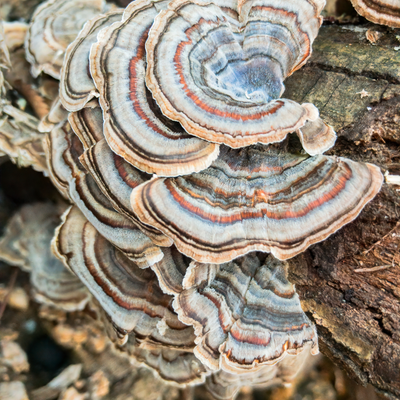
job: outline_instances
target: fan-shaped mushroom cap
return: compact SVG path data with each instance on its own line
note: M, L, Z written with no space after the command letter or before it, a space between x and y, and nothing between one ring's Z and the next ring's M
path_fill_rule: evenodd
M379 24L386 25L391 27L400 28L400 4L398 0L350 0L358 13L370 21Z
M116 326L128 333L133 331L139 340L179 349L192 349L194 337L192 328L185 325L179 321L172 308L172 297L162 293L158 285L156 276L150 269L142 270L107 241L98 232L79 210L75 205L65 213L62 225L58 228L53 244L56 254L68 265L87 287L92 294L98 301Z
M324 123L322 119L318 118L313 121L307 121L305 125L298 130L297 133L304 149L308 154L312 156L322 154L334 146L336 139L336 134L332 127Z
M221 398L229 398L229 392L233 397L242 385L252 385L263 386L274 383L269 380L280 374L279 382L287 382L291 380L310 353L315 354L318 350L315 330L303 312L297 295L292 285L286 279L286 266L270 257L263 266L254 253L239 259L232 263L219 265L191 263L173 247L164 250L164 256L162 260L151 267L156 274L163 291L177 296L174 305L182 322L194 325L198 344L195 353L206 366L217 369L222 366L223 370L234 373L222 372L207 379L215 392L221 392ZM274 366L261 364L263 356L266 364L274 363ZM224 356L221 361L220 351ZM283 362L278 360L284 356Z
M84 27L73 42L68 46L61 71L60 88L60 97L63 104L66 109L71 112L81 110L89 100L98 95L95 85L89 73L89 55L91 46L96 42L97 36L101 29L121 20L123 10L109 12L105 15L96 16L86 23Z
M39 203L31 205L26 205L11 218L6 228L5 234L0 240L0 259L12 265L16 265L29 272L35 299L41 303L48 304L67 311L82 310L91 297L79 279L63 266L61 262L51 253L50 244L55 228L59 224L60 208L50 203Z
M106 3L102 0L48 0L38 7L34 13L25 43L26 52L28 61L32 64L32 73L36 78L42 71L57 79L60 79L60 71L64 58L65 51L68 45L73 41L87 21L102 12Z
M90 58L91 74L100 93L100 104L104 112L104 134L112 150L134 166L143 171L163 176L174 176L199 171L208 167L218 155L218 145L206 142L187 134L179 124L169 120L163 116L145 84L145 43L149 29L159 11L167 6L168 0L138 0L130 4L125 11L122 22L113 24L99 33L97 43L92 46Z
M206 379L206 387L215 399L222 400L230 400L234 398L242 386L249 386L255 388L265 388L283 384L290 384L298 373L303 367L306 362L310 360L311 355L309 350L310 344L306 344L303 351L296 355L289 354L281 361L274 365L266 365L256 371L238 374L232 374L222 370L212 374Z
M169 118L180 122L187 132L204 139L234 147L242 147L259 142L265 144L282 141L287 134L301 127L309 119L307 109L293 101L279 98L284 90L283 80L304 64L311 54L311 45L318 32L322 20L319 14L323 2L303 0L292 2L283 2L279 0L263 0L239 2L239 20L235 24L218 5L194 0L175 0L170 3L168 10L160 12L151 28L146 45L148 63L146 82L163 113Z
M44 133L49 132L54 128L54 126L68 118L68 112L63 106L58 96L53 102L48 114L40 121L38 128L39 131Z
M199 262L223 263L254 250L269 252L281 260L295 256L312 244L323 240L357 216L368 201L372 199L380 189L383 179L379 168L371 164L357 163L348 159L321 155L309 158L277 150L275 146L259 146L237 150L221 147L221 156L207 170L185 177L152 179L133 190L131 197L132 208L143 223L153 226L172 238L179 251Z
M194 355L192 352L187 352L164 348L150 349L145 349L141 348L136 345L131 346L129 341L123 350L127 351L130 356L136 361L143 364L156 372L161 379L175 386L182 387L199 384L204 382L205 376L211 374Z
M53 183L76 204L86 217L104 237L120 249L130 258L134 260L143 267L147 267L160 260L163 255L159 247L154 244L142 231L138 229L137 224L115 211L109 201L100 190L93 179L80 163L79 158L83 151L81 143L70 127L67 121L56 126L47 138L46 145L46 150L50 173Z
M86 104L86 107L69 115L69 120L74 131L79 138L86 150L80 157L80 162L92 176L103 193L111 203L115 209L127 217L157 244L161 246L170 246L173 241L154 228L142 224L130 207L130 195L133 188L150 179L150 176L136 169L120 157L111 151L106 142L103 135L102 118L101 109L96 100Z
M225 264L201 264L193 261L186 273L183 283L183 290L174 300L174 307L181 321L194 326L196 337L195 355L208 367L214 370L222 369L233 374L259 369L264 365L274 364L289 354L296 354L302 351L305 344L312 343L312 354L318 353L317 335L315 329L301 309L300 301L293 286L287 280L286 266L271 257L262 265L254 253Z
M163 246L170 246L173 242L157 230L149 226L144 226L131 209L130 202L130 195L133 189L142 183L150 179L150 176L136 169L120 157L111 151L104 138L82 154L80 158L82 164L92 176L98 186L109 200L115 209L123 215L142 227L142 229L157 244Z

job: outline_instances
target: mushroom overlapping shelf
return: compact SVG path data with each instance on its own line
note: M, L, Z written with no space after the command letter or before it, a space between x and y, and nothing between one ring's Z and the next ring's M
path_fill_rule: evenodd
M316 328L302 310L295 288L288 280L288 264L284 261L301 253L355 219L367 203L379 192L383 178L378 166L322 154L334 145L337 133L321 119L316 106L284 98L284 80L307 62L323 19L320 15L325 0L135 0L122 10L99 0L48 0L39 7L29 27L26 42L27 57L35 74L46 73L60 80L59 95L39 129L47 133L44 145L50 179L71 205L64 214L52 242L53 252L87 288L101 313L104 326L117 348L157 372L161 378L180 387L204 382L215 398L232 399L242 385L264 386L292 380L310 354L319 353ZM289 145L289 140L297 141L300 151Z

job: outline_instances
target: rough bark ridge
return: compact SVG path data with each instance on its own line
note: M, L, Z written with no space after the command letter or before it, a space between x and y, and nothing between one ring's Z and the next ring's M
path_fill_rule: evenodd
M385 183L380 193L364 210L356 221L345 227L323 243L313 246L306 252L290 261L291 269L291 279L301 296L303 308L316 324L319 334L321 351L344 369L358 382L364 384L371 383L387 398L400 399L400 256L399 187ZM356 26L323 26L314 45L314 54L308 65L285 82L287 89L284 96L302 102L313 102L319 109L323 119L334 126L339 136L336 146L329 153L379 165L383 171L400 176L400 51L395 51L399 44L399 31L368 24ZM365 34L369 28L383 32L383 36L374 46L367 41Z

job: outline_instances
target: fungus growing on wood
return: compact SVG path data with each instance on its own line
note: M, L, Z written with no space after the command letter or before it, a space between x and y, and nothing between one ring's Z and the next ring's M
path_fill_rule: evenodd
M47 138L46 147L50 176L53 182L63 195L70 199L76 204L86 217L104 237L116 246L129 257L144 267L150 266L161 259L163 255L160 249L138 227L145 228L115 211L107 198L101 191L91 176L81 164L78 157L83 153L82 144L73 132L67 121L55 127ZM150 228L150 232L155 231Z
M69 45L61 72L60 98L40 127L49 132L46 138L46 153L51 178L62 194L74 204L66 214L53 242L56 254L89 289L102 324L117 348L156 371L163 380L182 386L203 382L206 376L210 390L217 398L233 397L242 385L264 386L274 382L288 382L309 355L318 352L316 330L303 312L293 285L288 282L286 265L272 258L284 260L305 251L311 244L321 241L355 218L380 189L383 177L376 166L320 155L334 145L336 133L322 121L315 105L280 98L284 90L283 80L306 63L321 23L322 0L250 0L246 1L154 0L136 0L123 11L99 15L107 9L96 0L90 4L98 10L76 18L86 25L69 36ZM296 133L308 155L289 153L287 134ZM55 0L45 3L69 8L64 0ZM47 18L59 19L57 12Z
M334 146L336 139L336 134L332 127L324 123L322 119L318 118L314 120L306 122L306 124L302 127L297 130L297 134L301 142L304 149L309 155L314 156L320 154L322 154Z
M118 212L123 215L139 224L140 222L132 210L130 204L130 195L133 189L142 183L149 180L150 176L136 169L119 156L112 152L104 139L103 139L84 152L80 158L81 163L91 175L98 186ZM173 242L156 230L151 231L151 228L146 226L145 231L157 244L168 246Z
M266 365L275 364L289 354L299 354L309 343L313 354L318 353L317 335L314 327L302 311L299 298L293 286L287 280L286 265L270 257L263 264L254 253L225 264L203 264L192 261L182 282L183 290L176 296L174 307L181 321L194 326L197 339L194 353L206 366L215 371L222 369L227 372L236 373L254 372Z
M164 256L161 262L155 263L151 267L157 276L160 286L164 293L175 295L181 293L183 286L183 280L190 264L191 260L178 251L176 247L172 245L172 247L162 249Z
M373 22L377 24L386 25L391 27L400 28L400 4L398 0L351 0L352 3L357 12L368 20Z
M162 114L145 85L145 70L146 66L145 45L149 29L160 9L166 8L168 1L139 0L131 3L125 10L122 21L102 30L98 36L98 41L92 47L90 57L90 71L100 95L99 99L104 115L104 134L111 149L131 164L143 171L161 176L174 176L199 171L208 167L218 155L218 146L188 135L180 125L169 120Z
M49 203L37 203L23 207L9 220L4 234L0 241L0 259L8 264L17 266L30 273L30 279L32 284L34 299L41 303L47 304L66 311L73 311L83 309L91 297L80 279L70 272L51 252L50 244L56 227L59 223L59 218L63 208Z
M27 59L32 65L31 71L33 76L37 77L42 71L56 79L60 79L60 72L63 62L66 48L75 38L88 20L104 11L106 6L104 0L48 0L39 6L33 15L26 39L25 46Z
M311 105L302 106L294 101L280 98L284 90L283 80L303 65L311 55L311 46L318 33L322 20L319 14L324 5L323 1L310 1L302 0L294 2L271 1L241 2L228 2L230 14L226 14L223 8L213 3L206 3L194 0L175 0L170 3L168 9L159 13L151 29L146 43L147 59L146 83L164 114L171 119L179 121L188 133L213 142L223 143L235 148L257 143L269 143L282 141L287 134L300 128L311 118L310 111ZM232 18L234 8L238 13L237 21Z
M261 387L283 382L287 383L291 381L311 354L318 352L316 331L301 309L299 299L293 287L287 280L287 265L275 260L270 256L266 258L253 253L227 264L200 264L185 257L174 247L163 249L164 256L161 262L155 264L151 267L157 276L162 290L175 296L174 307L183 322L193 325L197 336L195 354L207 367L218 371L207 378L207 386L216 398L233 398L241 386L247 385Z
M33 116L15 107L7 95L7 91L10 87L5 78L14 78L7 72L12 70L11 60L16 61L10 55L7 45L8 44L12 50L14 46L18 47L21 43L22 38L25 32L25 25L20 23L5 24L6 28L0 22L0 156L4 162L6 154L17 165L22 167L31 166L36 170L46 173L47 168L42 143L43 136L37 130L38 124L38 120Z
M156 344L162 346L184 350L192 349L194 337L192 327L186 325L179 321L172 308L172 297L163 293L158 286L157 278L152 271L148 269L142 270L102 236L78 209L75 205L64 214L63 222L57 230L53 243L54 250L58 257L79 277L99 303L119 330L127 333L134 332L137 339L143 342Z
M321 241L355 218L380 189L383 179L379 168L371 164L357 163L345 158L322 156L308 157L289 153L276 146L259 146L237 150L223 147L219 158L207 170L187 176L174 178L157 178L146 182L133 190L131 198L132 208L142 222L158 229L172 239L179 251L199 262L224 263L252 251L271 252L276 258L284 260L302 252L312 244Z
M77 111L83 108L87 102L97 95L97 91L93 81L89 73L89 55L91 47L97 40L97 36L101 29L121 20L123 12L121 9L117 11L112 11L104 15L100 15L93 18L87 22L76 38L67 48L64 61L61 72L60 87L60 98L65 108L69 111Z
M85 149L77 162L78 164L82 164L90 175L97 184L97 186L112 205L116 211L125 216L135 224L155 243L160 246L171 246L172 240L165 236L160 231L142 223L133 212L130 206L130 194L133 188L150 179L150 176L136 169L119 156L111 151L106 142L103 135L102 118L102 113L97 101L93 100L82 109L69 115L69 120L74 131Z

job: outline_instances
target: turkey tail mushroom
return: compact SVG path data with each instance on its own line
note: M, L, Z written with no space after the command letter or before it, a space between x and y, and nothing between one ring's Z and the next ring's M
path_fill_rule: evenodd
M266 365L275 364L289 354L297 355L307 344L311 344L311 353L318 353L317 335L315 328L302 311L299 298L293 286L287 280L286 266L271 257L262 265L254 253L226 264L201 264L193 261L184 278L182 292L176 296L174 307L181 321L194 326L196 336L194 353L206 366L215 371L221 369L230 373L254 372Z
M42 71L56 79L60 79L60 72L63 62L66 48L75 38L86 22L91 18L101 13L105 6L104 0L48 0L39 6L33 15L26 39L25 46L27 60L31 63L32 67L31 71L33 76L37 77Z
M138 224L115 211L108 199L101 191L91 176L82 165L79 160L79 156L83 153L83 146L67 122L63 122L54 128L47 138L46 149L51 179L64 195L75 203L88 219L104 237L115 245L129 257L145 268L162 259L163 254L158 246L154 244L148 236L139 229Z
M314 156L320 154L322 154L334 146L336 139L336 134L332 127L324 123L322 119L318 118L312 121L307 121L305 125L297 130L297 134L302 144L303 148L309 155Z
M5 104L1 109L0 122L0 153L5 154L16 164L20 167L26 167L31 166L34 170L42 172L47 176L47 167L45 155L43 148L43 134L37 131L39 121L31 115L9 104Z
M282 141L287 134L301 128L309 118L308 110L310 105L304 107L293 101L279 98L284 90L283 80L302 66L311 55L311 45L317 35L322 19L319 15L324 2L303 0L292 2L283 2L279 0L266 0L239 2L237 21L232 20L232 12L228 14L219 5L193 0L174 0L169 5L168 9L159 13L152 26L146 43L147 63L146 83L161 110L168 118L180 122L188 133L212 142L223 143L234 148L242 147L257 143L267 144Z
M68 112L63 106L58 96L53 102L49 111L49 113L42 118L39 124L38 129L40 132L45 133L50 132L54 127L54 126L68 118Z
M130 205L130 194L133 189L140 184L150 179L150 176L136 169L122 158L113 152L108 146L104 138L103 133L102 116L101 109L96 100L93 100L82 109L69 115L69 122L76 135L80 140L85 150L79 157L78 163L82 164L89 173L95 182L104 195L112 205L116 211L130 220L150 238L156 244L160 246L170 246L172 241L156 229L143 224L132 211Z
M164 117L145 85L145 70L146 66L145 43L150 28L156 15L167 6L168 0L139 0L131 3L126 9L122 21L102 30L98 36L98 41L92 47L90 57L91 74L100 93L99 101L104 113L104 134L109 145L113 151L135 167L147 173L154 173L160 176L174 176L199 171L208 167L218 156L218 145L204 141L187 134L180 125Z
M132 208L142 222L158 229L173 240L179 251L199 262L222 263L227 262L252 251L270 252L280 260L288 259L304 251L311 245L323 240L356 217L362 209L380 190L383 178L379 168L371 164L358 163L345 158L322 156L309 157L287 153L272 146L260 146L236 150L225 147L221 149L221 157L206 170L185 177L152 179L134 189L131 196Z
M57 230L53 243L53 248L56 255L77 275L100 304L118 329L127 333L133 332L141 342L152 343L169 348L175 348L183 350L189 350L193 348L193 329L180 322L172 308L172 297L163 293L159 288L156 276L150 269L143 270L105 239L84 216L75 205L64 214L63 222Z
M89 57L91 46L96 42L98 33L105 27L109 26L113 23L121 20L123 12L122 10L109 12L105 15L100 15L93 18L87 22L74 41L67 48L63 65L61 70L60 89L60 98L64 106L68 111L73 112L78 111L84 107L86 103L94 97L98 97L98 93L90 74Z

